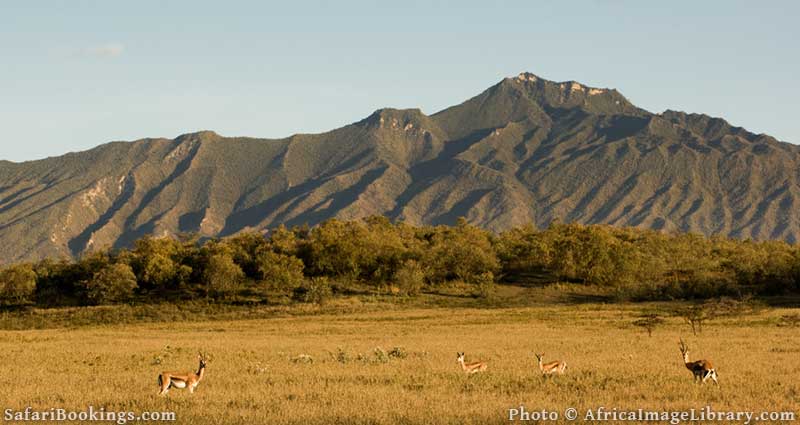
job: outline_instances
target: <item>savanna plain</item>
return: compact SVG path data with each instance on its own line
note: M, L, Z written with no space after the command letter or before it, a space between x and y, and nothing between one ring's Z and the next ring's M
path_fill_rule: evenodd
M508 423L509 409L523 406L530 411L558 412L559 420L544 423L568 423L563 414L568 407L578 408L582 419L587 409L642 409L675 411L710 407L717 411L797 411L800 404L800 340L797 326L782 326L780 318L800 312L794 307L768 307L743 315L710 321L696 336L682 318L669 316L651 335L631 323L644 312L672 308L665 304L608 304L594 301L482 307L470 305L444 306L433 303L408 305L347 297L298 314L282 311L251 317L228 317L212 320L145 323L140 322L0 332L0 398L4 409L50 409L85 410L90 406L108 411L173 412L181 424L415 424ZM196 370L198 351L208 353L207 373L195 392L173 389L165 396L157 396L157 375L163 370ZM680 355L678 344L680 337L689 345L691 359L711 358L719 374L720 386L695 384ZM545 360L566 360L568 367L565 375L543 377L536 366L534 352L545 353ZM467 376L456 362L456 352L466 352L466 361L487 361L488 371Z

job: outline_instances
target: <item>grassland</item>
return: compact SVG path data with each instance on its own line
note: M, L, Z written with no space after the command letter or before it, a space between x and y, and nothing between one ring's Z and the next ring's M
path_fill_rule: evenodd
M766 308L747 316L713 321L696 337L679 318L671 318L650 337L630 324L642 310L666 309L664 304L616 304L563 302L483 308L468 304L440 307L431 297L427 304L405 305L377 300L341 299L318 311L308 307L300 315L273 309L259 318L224 316L217 320L117 324L0 332L0 398L4 409L55 408L85 410L89 405L109 411L175 411L180 424L294 424L353 423L358 424L507 423L508 409L522 405L531 410L565 411L566 407L677 410L711 406L716 410L796 410L800 402L800 340L797 328L778 326L780 316L800 312L792 308ZM198 349L210 353L208 372L195 394L173 389L167 397L157 397L156 375L162 370L195 369ZM689 343L692 358L707 357L715 361L722 385L695 385L682 363L676 343L681 336ZM569 364L567 375L543 379L535 368L533 351L544 352L547 359L564 358ZM456 362L456 351L465 351L468 359L490 362L486 374L464 376ZM301 355L309 355L314 362L298 361Z

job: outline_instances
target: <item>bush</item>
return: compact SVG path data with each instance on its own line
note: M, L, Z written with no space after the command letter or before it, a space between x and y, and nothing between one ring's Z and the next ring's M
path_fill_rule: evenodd
M482 274L488 272L493 274L500 270L500 264L493 247L488 233L474 226L468 224L461 218L458 225L454 227L438 227L430 237L430 245L429 252L423 257L426 264L426 268L430 270L432 283L439 283L454 280L460 280L472 283Z
M285 290L292 290L301 284L304 278L303 270L304 266L302 260L292 256L274 252L268 249L262 249L256 255L256 262L260 279L274 284L279 288Z
M396 346L396 347L392 348L388 353L388 357L392 358L405 359L408 355L408 354L404 348Z
M10 304L21 304L31 302L36 289L36 274L31 265L27 264L11 265L0 272L0 301Z
M126 264L119 263L110 265L97 272L87 284L87 296L92 303L97 304L110 304L128 301L132 297L137 285L136 277L131 267Z
M254 279L258 279L258 267L257 254L267 246L267 241L261 233L255 232L244 232L225 239L222 243L227 247L231 254L235 263L241 268L247 277Z
M343 278L349 280L361 280L377 286L385 285L393 279L397 270L406 258L417 258L421 254L419 249L427 243L418 239L414 229L402 224L392 224L386 217L371 217L364 220L345 222L333 219L323 223L313 229L297 251L307 268L309 275L323 275L334 278Z
M185 243L169 238L160 238L146 237L136 241L134 249L130 254L126 254L139 282L146 288L160 290L168 288L177 288L187 283L193 272L193 268L186 263L194 260L193 256L199 251L191 241Z
M418 295L421 291L425 282L425 271L419 263L413 260L408 260L395 272L394 279L395 283L402 294L411 296Z
M294 299L299 302L312 303L323 305L329 300L332 295L331 286L327 277L314 277L309 280L307 280L299 287L294 290Z
M220 298L229 298L241 289L244 274L241 268L234 262L232 257L225 253L217 253L210 256L204 272L204 280L207 289L207 293Z
M489 299L493 296L495 284L494 279L494 275L490 272L484 272L473 279L476 289L475 293L478 298Z

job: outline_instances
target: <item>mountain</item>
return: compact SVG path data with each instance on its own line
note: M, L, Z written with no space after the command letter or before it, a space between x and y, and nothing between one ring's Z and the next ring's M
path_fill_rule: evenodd
M428 116L417 109L381 109L360 121L323 134L301 134L282 139L228 138L206 131L176 137L109 143L88 151L23 163L0 162L0 262L78 255L95 247L124 247L146 234L165 235L191 231L207 236L223 236L246 230L285 225L315 224L332 217L348 219L380 214L414 224L452 224L462 215L475 224L496 231L528 223L545 226L553 219L651 228L667 231L689 231L740 238L798 240L800 219L794 212L800 207L800 147L751 133L716 117L672 111L654 114L637 107L616 90L589 87L576 82L552 82L527 73L503 80L463 103Z

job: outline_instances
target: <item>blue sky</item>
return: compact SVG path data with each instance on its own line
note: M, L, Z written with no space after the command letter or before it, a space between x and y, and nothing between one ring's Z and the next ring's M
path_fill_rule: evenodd
M417 107L430 114L477 94L505 77L528 71L552 80L576 80L592 86L617 88L637 105L654 112L673 109L717 115L757 133L767 133L785 141L800 143L798 108L800 64L800 2L704 1L643 2L618 0L574 1L458 1L333 2L73 1L3 2L0 7L0 119L3 133L0 159L22 161L87 149L109 141L173 136L206 128L228 136L277 137L328 130L359 120L380 107Z

